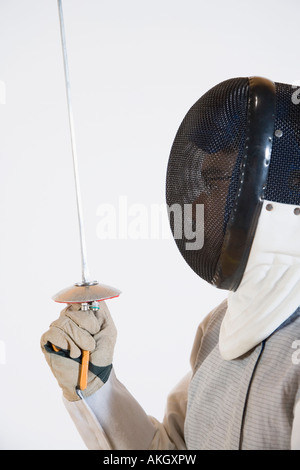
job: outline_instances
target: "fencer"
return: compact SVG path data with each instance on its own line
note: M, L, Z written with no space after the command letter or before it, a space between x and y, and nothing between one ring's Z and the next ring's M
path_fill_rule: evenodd
M191 268L205 281L228 292L227 298L203 319L197 331L191 350L191 370L168 395L165 415L162 423L147 414L117 377L113 366L113 352L116 339L116 329L105 302L99 302L99 310L81 311L77 304L68 305L41 338L41 346L47 361L63 392L63 401L88 449L243 450L300 449L300 361L295 360L295 341L300 338L300 106L292 98L295 89L290 85L275 82L259 77L240 77L227 80L213 87L198 100L187 113L177 132L171 151L167 169L166 194L172 232L179 251ZM190 234L195 230L198 204L204 208L204 239L202 248L194 249L183 230L186 205L193 205ZM90 350L90 366L86 391L77 390L81 350ZM182 217L177 217L174 208L182 209ZM204 316L199 303L199 315Z

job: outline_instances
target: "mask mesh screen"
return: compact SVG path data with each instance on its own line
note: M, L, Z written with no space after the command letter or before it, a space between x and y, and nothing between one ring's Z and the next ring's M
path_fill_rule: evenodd
M290 85L276 83L276 107L275 134L273 142L271 159L265 194L265 199L272 201L296 205L300 205L300 105L299 101L298 90Z
M177 133L172 147L167 171L166 194L167 203L170 210L170 222L174 237L181 254L196 273L209 282L213 279L220 254L226 227L236 194L238 184L240 164L244 152L246 128L249 85L248 78L237 78L225 81L211 89L196 102L186 115ZM194 241L186 237L185 222L187 221L185 203L193 208L189 222L194 232L198 223L196 219L196 204L204 204L204 246L200 249L186 249L186 244ZM180 206L182 213L182 221L172 210L174 203Z

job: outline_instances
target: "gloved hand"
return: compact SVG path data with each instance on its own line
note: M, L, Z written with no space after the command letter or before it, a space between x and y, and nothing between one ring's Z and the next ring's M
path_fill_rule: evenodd
M72 304L66 307L61 313L59 319L50 324L50 328L41 338L41 347L47 361L62 390L66 399L70 401L75 401L80 399L76 391L78 385L81 363L81 351L84 350L90 351L90 359L88 375L88 384L86 389L81 392L84 396L89 396L96 392L108 379L112 366L112 361L117 332L109 311L104 301L98 302L99 310L93 311L81 311L81 304ZM55 352L52 345L60 350Z

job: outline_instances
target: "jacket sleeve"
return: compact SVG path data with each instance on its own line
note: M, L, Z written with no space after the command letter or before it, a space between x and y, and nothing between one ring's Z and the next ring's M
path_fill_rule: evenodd
M93 450L122 450L157 449L162 450L185 449L184 436L184 423L189 375L185 377L169 395L163 424L147 414L124 386L118 380L113 370L109 379L104 386L91 396L80 400L71 402L63 398L66 407L77 429L88 449Z
M71 402L64 399L65 405L82 438L89 450L137 450L141 449L160 450L185 450L184 429L189 383L192 376L192 370L181 380L168 396L164 419L162 423L153 417L148 416L132 395L118 380L113 369L106 384L90 397ZM209 318L208 316L198 328L191 354L191 365L193 369L206 325Z

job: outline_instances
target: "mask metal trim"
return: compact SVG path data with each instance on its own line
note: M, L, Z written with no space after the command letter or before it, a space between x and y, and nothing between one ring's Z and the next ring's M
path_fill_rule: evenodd
M263 195L266 184L271 154L274 130L276 92L274 83L267 79L259 77L249 77L249 96L247 118L247 131L244 157L241 165L237 195L227 226L220 256L215 275L212 282L216 287L229 290L236 290L240 283L247 263L263 201Z

